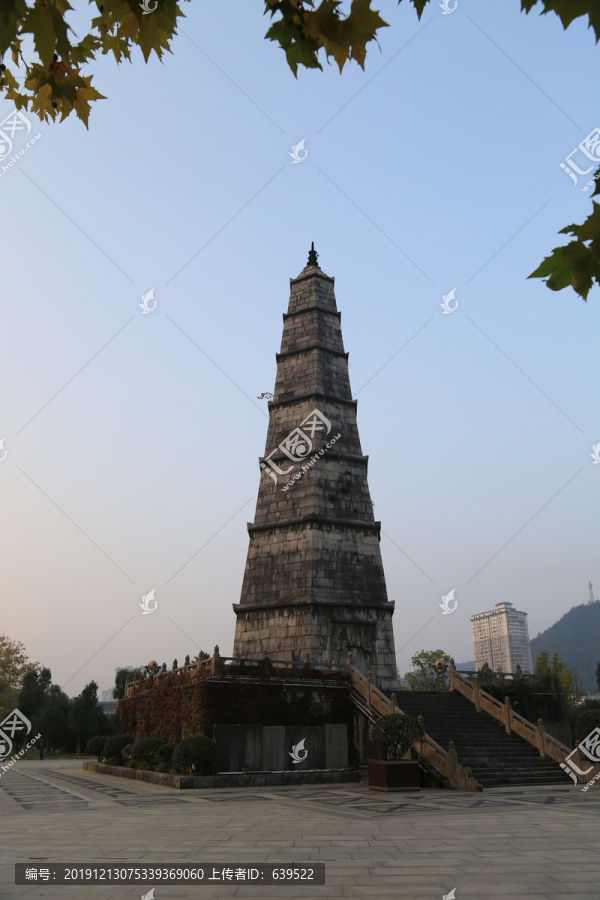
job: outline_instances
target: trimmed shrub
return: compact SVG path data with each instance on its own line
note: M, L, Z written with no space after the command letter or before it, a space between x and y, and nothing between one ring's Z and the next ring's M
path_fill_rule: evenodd
M177 744L175 743L165 743L159 748L156 754L156 758L162 763L167 763L167 769L160 771L168 771L168 770L172 764L174 751Z
M423 736L424 730L416 719L399 713L385 715L378 719L371 729L370 740L385 744L386 756L387 760L401 760L416 741Z
M115 735L108 738L104 747L104 753L107 763L109 757L118 761L109 763L113 765L123 765L123 751L128 745L132 744L133 740L131 736L123 735Z
M131 759L144 764L143 768L152 768L157 761L157 751L163 745L163 741L159 738L150 738L137 739L132 745L130 753ZM137 767L142 768L142 766Z
M157 772L164 773L168 773L170 770L170 764L166 762L160 762L156 763L155 770Z
M111 766L122 766L122 761L120 756L108 756L104 761L105 764Z
M93 755L97 757L98 762L101 762L104 756L104 748L109 736L105 735L98 735L89 739L84 750L86 754Z
M218 749L216 744L211 738L204 736L186 737L176 745L173 755L173 763L178 773L184 774L191 771L195 775L210 774L212 766L218 755Z
M131 750L132 744L127 744L123 749L121 753L121 756L124 761L127 761L131 759Z

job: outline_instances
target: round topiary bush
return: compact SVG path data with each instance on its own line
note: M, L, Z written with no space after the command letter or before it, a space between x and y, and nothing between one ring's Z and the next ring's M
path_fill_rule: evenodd
M157 752L164 742L159 738L154 738L153 737L140 739L134 742L131 747L130 754L131 759L137 762L138 768L153 768L157 761ZM140 763L144 763L144 765L139 765Z
M110 766L122 766L123 762L120 756L107 756L104 761L104 764Z
M109 736L105 735L98 735L89 739L84 750L86 754L93 755L97 757L98 762L101 762L104 757L104 748Z
M173 765L179 773L184 774L191 771L194 775L209 774L218 755L218 749L216 744L211 738L203 736L186 737L176 745L173 755Z
M399 713L383 715L372 727L370 735L371 740L384 744L387 760L401 760L416 741L423 737L424 730L416 719Z
M123 735L113 735L107 739L103 749L103 753L108 764L109 757L110 759L118 761L109 763L113 765L123 765L123 751L128 745L133 743L131 736Z
M177 744L175 743L168 743L163 745L157 750L156 757L159 763L165 763L167 768L156 771L169 771L172 764L174 751Z

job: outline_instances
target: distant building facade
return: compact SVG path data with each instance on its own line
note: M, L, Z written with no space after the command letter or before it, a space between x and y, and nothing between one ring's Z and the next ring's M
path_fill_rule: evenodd
M533 669L527 622L527 613L516 610L510 602L497 603L494 610L477 614L471 617L472 624L476 667L478 671L486 662L493 671L514 672L518 663L523 673L531 673Z

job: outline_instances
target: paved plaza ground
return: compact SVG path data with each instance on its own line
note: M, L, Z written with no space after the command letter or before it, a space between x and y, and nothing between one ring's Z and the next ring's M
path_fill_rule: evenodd
M454 889L455 900L520 897L529 900L571 900L600 898L600 854L599 850L600 788L584 792L573 786L495 788L476 794L429 789L414 793L379 794L360 784L319 786L181 791L82 771L80 760L22 761L0 777L0 814L1 842L0 897L79 899L140 898L154 885L92 886L14 885L14 863L86 862L169 863L217 861L229 864L267 861L289 864L326 863L326 886L265 886L247 884L155 887L155 900L170 898L328 898L349 897L441 900Z

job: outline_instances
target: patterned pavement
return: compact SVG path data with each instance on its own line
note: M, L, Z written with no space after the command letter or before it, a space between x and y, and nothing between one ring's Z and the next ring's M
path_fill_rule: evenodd
M14 863L84 863L175 864L219 861L224 865L264 862L298 865L325 862L325 886L285 885L273 887L244 884L178 886L155 885L155 900L170 898L271 897L355 897L441 900L453 891L455 900L517 897L532 900L599 900L600 862L595 835L600 807L600 788L585 793L571 785L489 790L477 795L432 789L403 795L372 793L362 784L181 791L81 771L80 761L21 761L0 778L0 898L134 898L138 900L154 885L89 886L32 884L14 885Z

